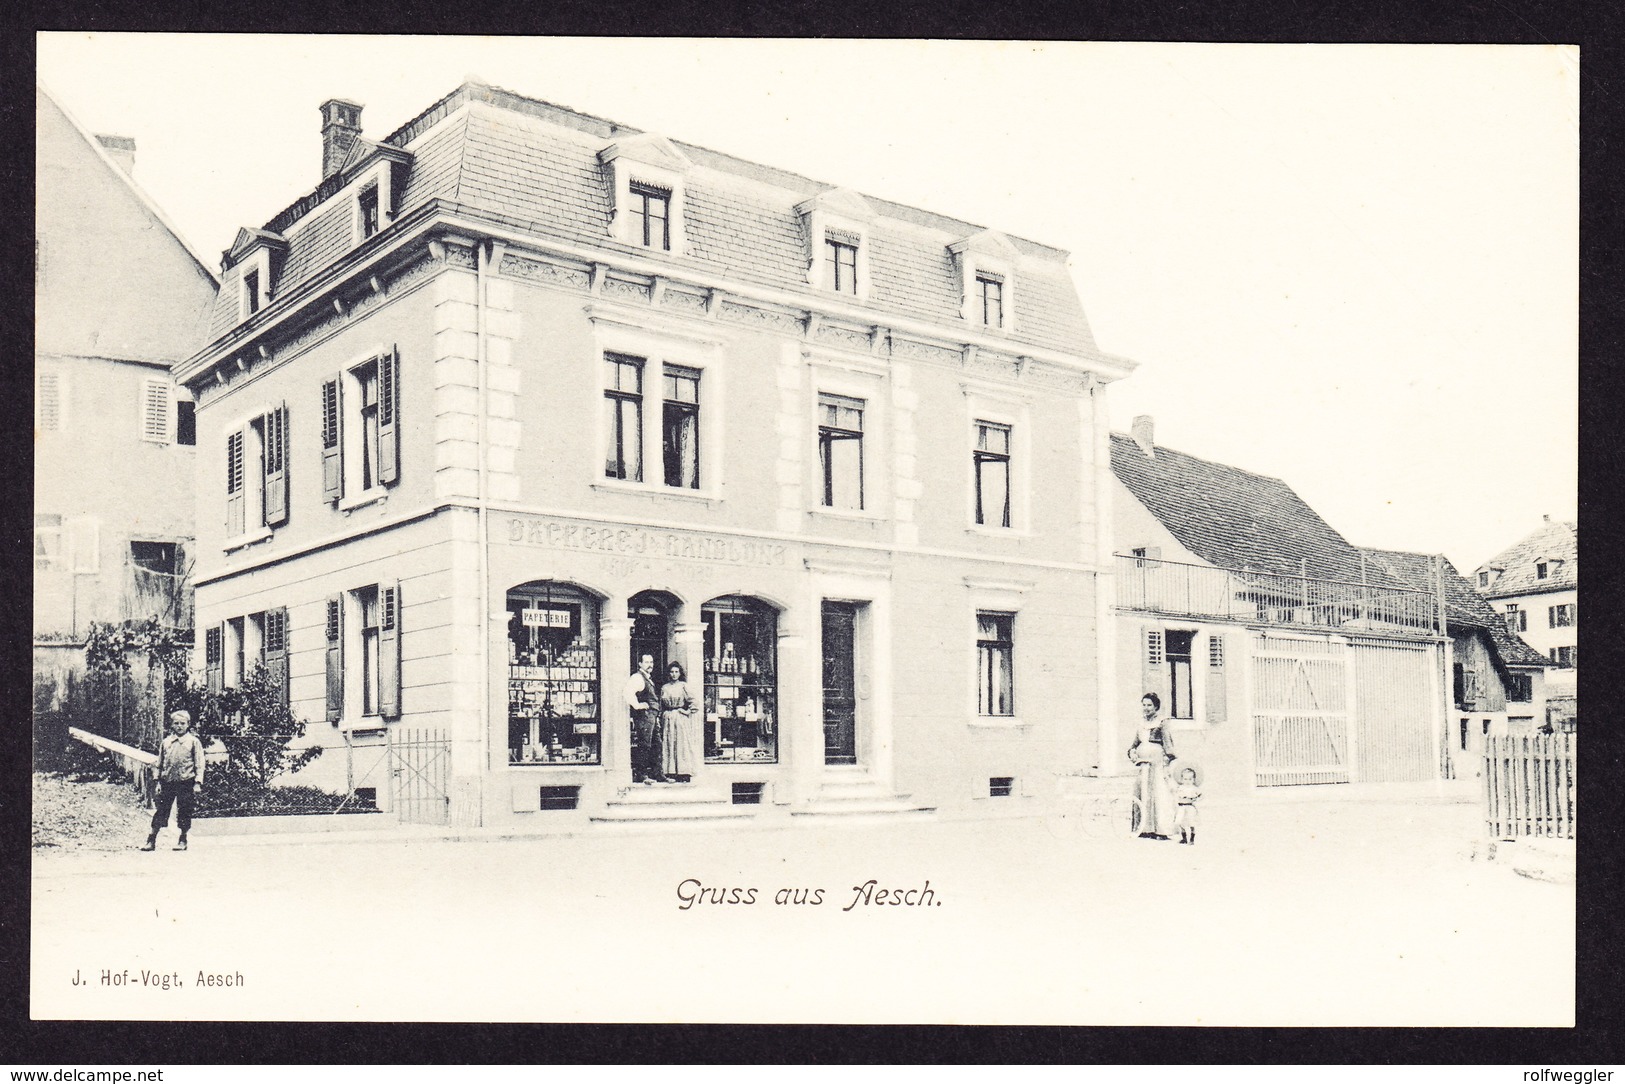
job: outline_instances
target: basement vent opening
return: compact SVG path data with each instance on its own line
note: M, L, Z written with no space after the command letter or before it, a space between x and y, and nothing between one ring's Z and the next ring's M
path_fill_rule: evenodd
M765 784L760 782L734 782L732 786L732 803L738 805L761 804Z
M989 781L989 797L1011 797L1014 787L1014 777L991 777Z
M540 811L559 810L575 810L578 806L580 786L541 786L540 791L540 803L539 807Z
M354 796L349 806L364 811L377 811L377 787L357 787L354 791Z

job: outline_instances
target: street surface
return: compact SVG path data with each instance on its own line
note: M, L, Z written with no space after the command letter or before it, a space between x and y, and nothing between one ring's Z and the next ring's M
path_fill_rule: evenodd
M1198 845L1086 836L1046 820L806 827L750 832L597 833L564 838L480 841L405 839L216 837L199 821L190 852L126 852L35 852L33 887L33 1014L36 1018L1305 1025L1572 1025L1575 895L1572 870L1520 875L1512 861L1485 861L1472 804L1296 801L1241 803L1205 809Z

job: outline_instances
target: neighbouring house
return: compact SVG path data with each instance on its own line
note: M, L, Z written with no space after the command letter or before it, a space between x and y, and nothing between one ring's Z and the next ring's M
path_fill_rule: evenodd
M1450 706L1452 725L1445 747L1448 777L1470 777L1479 773L1485 735L1532 733L1546 721L1547 702L1546 681L1549 665L1547 658L1525 641L1445 558L1423 554L1368 548L1363 551L1401 581L1424 590L1442 567L1446 626L1450 639Z
M1151 418L1136 417L1132 433L1111 435L1115 507L1114 603L1118 630L1119 716L1134 721L1142 693L1153 690L1161 697L1179 755L1199 763L1207 775L1206 790L1217 793L1286 786L1439 780L1448 776L1447 663L1449 652L1440 563L1425 558L1419 574L1402 577L1336 532L1284 482L1157 445Z
M1548 717L1542 721L1572 729L1577 721L1577 655L1578 533L1576 521L1554 521L1547 515L1538 529L1474 570L1474 588L1502 615L1507 627L1548 658L1554 669L1548 674Z
M38 708L53 711L65 681L81 667L84 637L92 623L156 618L173 629L191 629L191 597L187 573L194 530L194 422L192 398L171 378L171 368L203 343L218 282L132 177L136 143L127 137L90 134L42 87L36 93L34 520L34 653Z
M405 818L577 829L598 822L1027 812L1119 745L1104 582L1111 562L1107 385L1134 367L1095 346L1062 251L470 81L381 139L361 135L361 105L337 98L321 105L322 171L315 189L230 246L205 346L178 369L199 404L198 650L211 686L232 686L257 662L273 670L324 756L299 775L300 783L348 788ZM691 785L635 787L627 679L643 654L686 667L701 746Z

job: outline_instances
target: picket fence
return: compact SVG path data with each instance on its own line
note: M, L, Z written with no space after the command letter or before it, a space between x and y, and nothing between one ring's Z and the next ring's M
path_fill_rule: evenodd
M1524 837L1574 838L1576 813L1575 736L1570 734L1485 736L1484 804L1487 832L1492 839L1513 839Z

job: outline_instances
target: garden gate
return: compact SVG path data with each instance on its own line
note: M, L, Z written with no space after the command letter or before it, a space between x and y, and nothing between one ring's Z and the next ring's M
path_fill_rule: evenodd
M449 824L449 777L450 743L445 731L436 730L400 729L392 727L388 733L389 764L393 785L393 806L399 821L412 823Z

